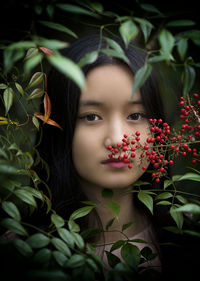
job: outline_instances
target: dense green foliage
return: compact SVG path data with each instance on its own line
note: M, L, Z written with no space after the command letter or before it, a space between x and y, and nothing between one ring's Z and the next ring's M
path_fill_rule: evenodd
M10 15L14 14L20 20L14 24L9 23L0 42L2 62L0 66L0 177L1 231L2 236L8 229L18 237L12 241L1 239L0 244L1 256L5 257L5 271L1 271L4 280L13 279L18 274L25 275L24 280L130 280L146 280L146 273L151 279L151 273L149 269L142 271L142 262L156 258L148 246L141 251L128 239L115 242L110 251L106 253L112 270L104 276L102 260L96 255L93 246L87 242L86 238L102 230L91 230L80 232L80 226L76 220L89 214L95 207L95 202L85 202L85 206L73 212L67 222L51 208L51 193L46 183L46 194L39 189L40 179L35 171L38 164L42 162L48 178L48 164L43 161L38 153L35 137L38 132L42 135L42 126L57 126L60 131L59 125L51 119L51 105L46 92L46 75L51 64L73 80L81 89L85 84L85 78L80 67L95 61L99 51L120 58L127 63L127 58L118 44L107 37L108 49L101 49L96 52L90 53L81 59L77 65L62 56L59 51L80 36L89 33L112 34L116 34L122 38L127 47L134 39L141 48L145 48L148 55L145 65L136 73L133 94L139 89L151 72L152 64L159 67L165 75L169 75L172 84L165 82L163 86L163 95L165 100L170 99L167 110L172 117L178 96L186 97L194 92L198 91L200 33L197 22L185 13L166 12L154 5L136 1L129 10L122 5L109 7L100 2L86 1L74 1L69 4L64 1L54 0L38 1L31 4L21 1L17 4L11 0L5 11L12 7ZM166 226L168 230L181 235L200 237L198 222L200 213L200 193L197 189L200 179L198 158L196 166L192 166L189 157L183 164L181 156L176 162L171 174L165 179L163 190L153 190L149 188L140 190L140 186L145 183L136 182L134 192L138 193L138 199L154 214L154 206L164 206L172 217L174 224ZM50 224L48 230L38 228L28 221L39 205L44 207ZM112 200L112 191L104 189L102 196L109 198L108 208L113 212L113 218L117 217L120 211L120 206ZM111 252L120 247L124 264ZM189 220L190 228L184 229L184 220ZM38 113L41 103L44 103L44 113ZM113 221L109 221L104 231L108 231ZM21 26L21 18L23 14L27 21ZM123 225L121 232L128 228L131 224ZM16 33L12 29L15 24L19 28ZM80 33L80 25L85 27ZM184 214L191 214L190 218ZM194 147L198 148L198 142ZM13 9L18 6L17 10Z

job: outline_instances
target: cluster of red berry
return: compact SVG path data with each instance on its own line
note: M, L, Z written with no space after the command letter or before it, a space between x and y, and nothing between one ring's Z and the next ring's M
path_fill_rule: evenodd
M174 159L180 154L185 157L189 153L192 157L192 163L196 164L196 157L200 156L200 150L198 151L194 148L194 144L200 143L200 99L198 99L198 94L194 93L191 105L191 100L188 96L185 100L182 96L180 99L181 113L180 118L181 122L179 130L172 129L169 124L160 119L149 119L150 129L152 136L147 138L145 142L141 143L140 138L140 131L135 132L130 138L126 133L123 137L122 142L116 145L118 147L108 146L109 153L108 158L116 158L126 163L129 169L133 167L132 163L137 154L140 160L141 168L145 171L147 166L143 165L144 161L150 162L155 170L152 174L152 178L157 182L159 182L161 177L167 174L168 165L169 166L174 164Z

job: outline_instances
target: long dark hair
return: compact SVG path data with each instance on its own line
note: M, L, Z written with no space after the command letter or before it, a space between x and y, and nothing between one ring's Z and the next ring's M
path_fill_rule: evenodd
M64 129L62 131L55 127L47 125L43 126L43 136L42 141L39 147L39 151L42 158L47 161L50 169L50 178L48 182L52 195L52 202L54 210L66 217L77 207L82 195L80 187L77 179L77 175L72 160L72 143L76 121L80 94L81 92L79 88L74 82L53 67L48 76L48 92L52 105L52 109L51 118L57 122ZM143 85L140 90L143 102L147 112L152 118L161 118L163 115L163 110L162 103L154 70ZM100 48L108 48L107 42L98 35L88 35L73 42L70 46L62 51L62 55L70 59L76 63L86 54ZM145 51L131 45L127 49L119 39L112 38L120 45L124 52L130 63L128 66L133 74L144 65L146 57ZM101 65L110 64L125 64L125 62L118 58L109 56L100 52L96 61L83 67L82 69L85 75L93 68Z

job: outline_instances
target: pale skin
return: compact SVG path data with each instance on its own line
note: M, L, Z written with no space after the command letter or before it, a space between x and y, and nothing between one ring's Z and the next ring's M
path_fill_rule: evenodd
M120 232L116 232L111 230L121 230L122 225L132 221L133 225L124 232L129 238L140 232L147 227L148 221L144 214L139 211L133 204L133 194L126 192L131 189L131 185L139 179L144 172L141 168L141 163L139 157L139 153L136 153L136 158L132 161L133 168L124 167L118 168L105 164L105 160L108 159L108 151L107 147L110 145L116 147L118 143L121 143L124 134L131 135L138 131L141 133L141 143L144 143L147 138L150 134L149 124L139 91L138 91L131 100L131 95L134 81L134 77L130 70L124 66L114 65L104 65L96 68L89 72L86 79L86 87L81 94L77 121L73 141L72 154L75 167L79 175L82 188L88 199L97 203L97 212L101 220L104 229L108 221L113 218L113 214L106 206L109 199L103 198L101 194L104 188L109 188L113 190L114 196L112 199L120 205L120 214L104 237L106 243L126 238ZM90 227L97 227L91 216L89 220ZM144 164L148 167L148 162Z

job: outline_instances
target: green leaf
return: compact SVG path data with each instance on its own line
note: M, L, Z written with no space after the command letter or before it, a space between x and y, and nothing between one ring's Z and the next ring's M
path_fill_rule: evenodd
M152 66L150 64L146 63L141 67L141 68L137 70L135 74L133 87L132 94L132 99L137 90L139 90L139 89L145 82L151 73L152 69Z
M192 203L187 203L189 204L186 204L180 207L175 209L176 212L188 212L194 214L200 214L200 206L197 205Z
M186 65L185 66L184 70L183 83L183 95L186 96L192 88L193 84L194 85L196 74L195 70L192 66Z
M130 227L133 223L134 222L130 222L128 223L123 225L122 227L122 231L123 231Z
M27 91L29 89L35 87L42 83L44 80L44 73L42 72L37 72L33 74L26 88Z
M44 199L44 198L41 191L40 191L35 188L28 186L23 186L23 190L26 190L27 191L35 197L43 201Z
M139 23L144 36L145 42L145 44L148 40L152 30L153 26L148 20L141 18L134 17L134 21L138 22Z
M29 244L31 248L40 248L45 247L49 244L50 240L50 238L41 233L36 233L32 235L25 241Z
M73 31L66 27L58 23L46 21L38 21L42 24L46 26L55 30L57 30L68 34L74 37L74 38L78 38L78 37Z
M31 94L25 99L28 101L32 99L39 98L43 96L44 92L45 91L41 88L37 88L35 89L31 92Z
M163 205L167 206L168 205L172 205L172 203L166 200L163 200L158 202L157 201L156 205Z
M83 255L77 254L73 254L75 255L72 255L68 261L66 263L66 267L73 268L79 267L84 265L85 263L85 257Z
M79 225L72 220L69 220L68 222L68 226L70 230L70 231L75 232L79 232L80 230L80 229Z
M114 194L112 189L104 188L101 194L103 198L110 198L111 199L112 198Z
M28 236L28 234L24 227L17 221L11 218L5 218L7 219L3 219L2 223L1 221L2 226L17 234L24 236Z
M66 243L65 243L60 239L55 237L51 239L51 243L53 244L56 249L64 254L68 257L72 256L71 255L71 252L69 248Z
M3 84L5 83L0 83L0 89L5 89L9 86L5 84Z
M26 257L29 257L33 255L33 251L29 245L24 241L20 239L18 239L18 238L14 240L13 243L14 245L21 254Z
M107 222L105 229L106 227L106 231L108 231L109 227L112 226L113 223L115 219L115 217L113 218Z
M131 267L135 269L137 268L140 262L140 258L141 256L140 251L138 247L129 243L128 243L124 245L121 250L121 255L124 261Z
M129 64L129 60L128 59L123 53L119 53L119 52L113 49L101 49L100 52L112 57L116 57L121 59L127 63L128 64Z
M110 252L106 251L105 250L108 262L109 265L111 265L109 266L113 268L114 267L119 263L122 261L119 259L120 258Z
M15 85L18 91L23 98L24 95L24 91L22 87L19 83L15 82Z
M155 13L160 15L162 13L157 9L159 8L157 8L153 5L152 4L144 3L145 4L141 4L140 7L146 11Z
M19 190L14 191L14 194L24 202L34 207L38 207L37 206L36 202L32 194L29 192L22 189L17 189Z
M38 120L34 115L32 118L32 121L37 130L39 130L40 125Z
M52 213L51 218L52 223L57 227L55 228L59 228L63 226L64 226L65 222L63 218L57 214L56 213Z
M64 10L64 11L76 14L88 15L89 16L96 17L98 16L94 13L81 7L75 5L69 4L63 4L59 3L55 5L62 10Z
M5 89L3 93L3 97L5 109L5 115L7 115L13 103L14 99L14 92L12 88L9 87Z
M51 255L52 253L50 249L44 248L42 249L41 249L38 251L37 252L34 256L33 261L40 264L48 263L50 261Z
M84 249L85 244L83 238L78 233L74 232L72 232L71 235L73 238L75 242L75 243L79 249Z
M178 20L174 20L167 23L166 26L177 27L188 26L192 26L196 24L194 21L185 19L180 19Z
M99 2L90 2L90 4L91 8L98 12L99 13L103 13L104 7L103 9L103 5Z
M125 55L123 50L119 44L115 41L107 37L103 37L103 38L111 48L112 48L119 53L123 54L124 55Z
M153 214L153 200L151 196L144 191L139 191L138 195L138 199L149 209L152 214Z
M112 213L118 218L118 216L120 212L120 205L117 203L113 201L111 201L107 203L107 206Z
M121 25L119 29L120 34L124 42L126 47L128 47L128 46L130 42L130 41L134 39L138 33L138 29L135 23L131 20L128 20L121 24Z
M127 242L123 240L119 240L115 242L112 246L110 250L110 252L111 252L122 247L122 246Z
M64 254L58 251L53 251L53 256L58 264L61 266L64 266L66 263L68 259Z
M70 219L70 220L74 220L85 216L91 212L95 206L87 206L80 208L76 210L71 214Z
M88 64L91 64L95 62L98 57L98 51L95 51L88 53L83 56L79 61L78 63L79 67L82 67Z
M21 216L19 211L16 205L12 202L8 201L4 201L2 204L2 209L9 215L14 219L18 221L22 220L21 219Z
M160 194L155 197L155 200L167 199L173 197L173 195L169 192L164 192Z
M60 55L55 55L57 56L48 56L48 59L51 64L63 73L68 77L74 81L81 89L83 89L85 85L85 78L83 73L79 67L71 60Z
M20 42L16 42L11 44L6 48L10 50L19 49L28 49L34 47L36 47L35 43L31 41L18 41Z
M159 40L161 47L161 49L164 55L170 55L174 46L174 38L172 34L168 30L164 29L160 32L159 36Z
M182 229L183 221L184 221L183 214L178 212L177 211L177 207L173 205L174 206L171 206L170 210L170 214L176 223L177 227L180 229Z
M175 181L187 180L200 181L200 175L195 173L187 173L183 175L176 175L172 177L172 179L175 183Z
M43 55L39 53L35 54L37 55L31 57L27 59L26 60L24 64L24 72L27 73L28 73L42 61Z
M164 189L165 189L173 183L173 180L165 180L164 183Z
M186 39L180 39L177 44L177 48L179 55L182 61L183 60L184 60L188 47L188 40Z
M72 248L74 248L74 238L70 232L66 229L62 228L60 228L57 230L60 237Z

